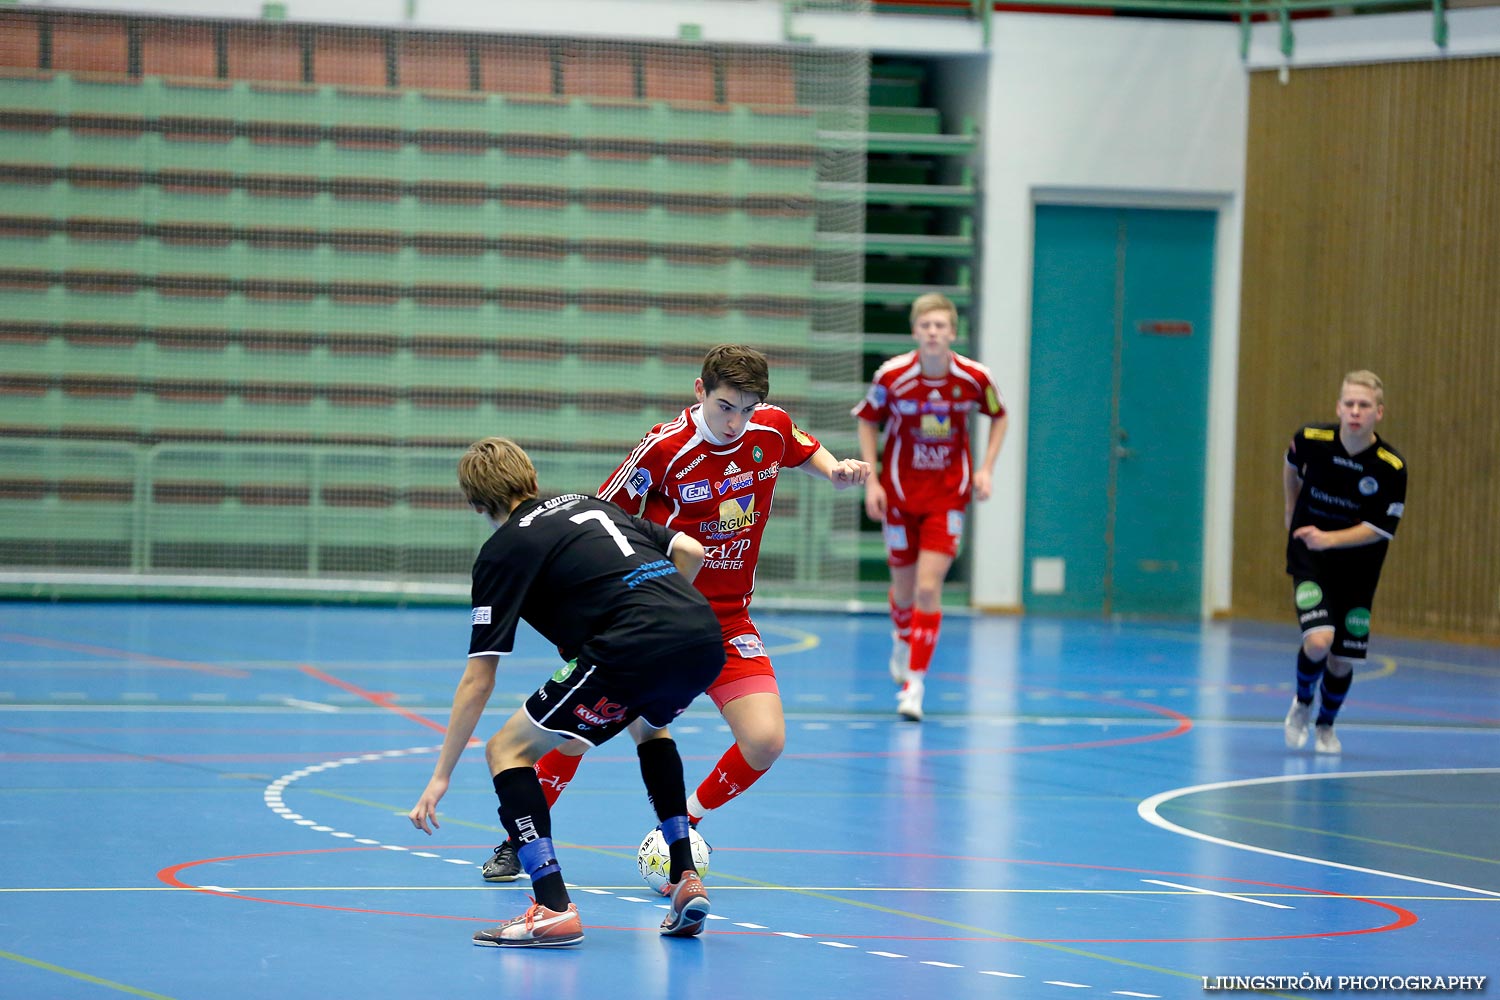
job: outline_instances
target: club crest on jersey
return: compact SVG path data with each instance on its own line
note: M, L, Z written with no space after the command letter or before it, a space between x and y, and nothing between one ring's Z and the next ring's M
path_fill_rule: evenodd
M754 494L726 499L718 507L719 520L700 522L699 531L711 539L717 540L730 537L755 525L758 516L755 506Z
M626 483L626 490L632 498L638 498L648 491L652 482L652 477L649 471L645 469L637 469Z
M712 491L709 480L704 479L688 483L680 484L678 488L680 498L683 503L696 503L711 499Z

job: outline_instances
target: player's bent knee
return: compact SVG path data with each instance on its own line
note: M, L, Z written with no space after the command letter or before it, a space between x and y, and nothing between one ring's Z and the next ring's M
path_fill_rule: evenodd
M1308 633L1303 636L1303 649L1310 659L1321 660L1328 656L1334 640L1334 633L1331 629Z
M741 754L748 765L757 770L767 770L779 757L785 749L785 736L784 727L773 731L749 733L737 740Z

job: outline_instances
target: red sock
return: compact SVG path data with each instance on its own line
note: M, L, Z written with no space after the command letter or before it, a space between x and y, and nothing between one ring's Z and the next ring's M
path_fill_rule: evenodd
M942 617L941 611L929 612L914 610L912 614L910 671L914 674L922 674L927 671L938 639Z
M543 756L534 767L549 809L554 806L557 800L574 776L582 760L582 755L572 756L561 753L559 749L553 749Z
M890 614L896 634L901 640L909 642L912 625L913 608L909 606L902 608L896 604L893 591L888 591L888 597L890 609Z
M745 760L736 743L726 751L710 774L706 776L689 799L688 808L690 818L696 823L707 811L717 808L746 790L767 772L753 769Z

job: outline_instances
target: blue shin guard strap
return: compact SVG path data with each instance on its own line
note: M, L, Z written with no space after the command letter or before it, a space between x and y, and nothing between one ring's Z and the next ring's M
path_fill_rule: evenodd
M552 838L546 837L531 841L519 847L518 858L522 866L533 880L551 873L560 870L555 855Z
M681 815L668 818L662 822L660 828L665 842L670 845L678 840L689 837L690 825L687 815Z

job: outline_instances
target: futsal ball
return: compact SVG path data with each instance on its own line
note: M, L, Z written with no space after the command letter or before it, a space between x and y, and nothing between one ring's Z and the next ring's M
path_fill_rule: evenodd
M658 827L649 832L640 845L637 856L637 865L642 878L653 891L659 893L669 885L671 867L670 850ZM709 870L709 861L712 849L696 830L690 830L689 836L693 861L700 877L706 876Z

